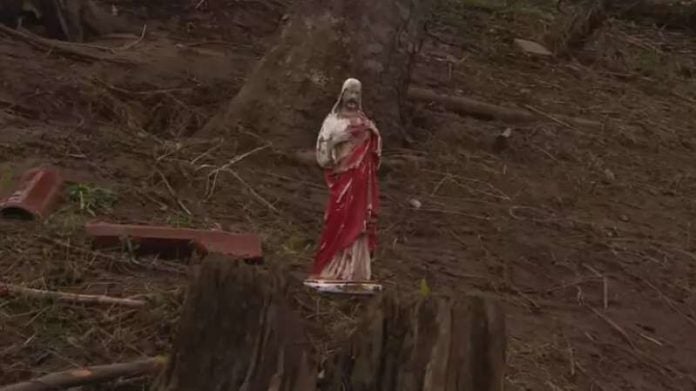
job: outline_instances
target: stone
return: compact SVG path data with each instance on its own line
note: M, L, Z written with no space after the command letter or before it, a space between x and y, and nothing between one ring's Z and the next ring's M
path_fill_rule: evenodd
M514 41L515 45L521 50L526 53L529 54L541 56L552 56L552 52L542 45L536 42L517 38Z

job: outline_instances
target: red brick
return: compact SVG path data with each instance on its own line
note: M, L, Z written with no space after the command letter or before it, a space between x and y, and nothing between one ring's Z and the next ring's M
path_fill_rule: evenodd
M0 202L0 214L4 217L15 217L31 219L34 218L44 218L52 211L60 197L61 190L64 182L62 177L57 170L48 168L37 168L25 172L20 180L17 189L7 198Z
M120 245L123 238L128 238L137 245L140 252L161 254L165 256L186 256L195 251L200 251L206 253L217 253L234 258L261 263L263 257L260 237L254 234L237 234L221 231L189 229L162 226L124 225L97 222L99 223L87 223L86 228L87 234L93 237L94 245L98 247L115 247Z

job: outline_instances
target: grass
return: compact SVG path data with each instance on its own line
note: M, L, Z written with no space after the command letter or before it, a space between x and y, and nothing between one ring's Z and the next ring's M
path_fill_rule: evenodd
M180 228L195 228L195 223L191 215L176 212L178 213L169 214L166 218L166 224L173 227Z
M0 194L1 194L10 189L13 183L13 177L12 170L8 167L2 166L0 169Z
M544 19L549 17L556 7L556 2L548 0L527 1L511 0L441 0L436 5L436 13L440 19L444 18L444 21L457 21L457 19L465 19L467 14L474 10L476 10L493 13L525 15L523 14L539 16Z
M68 187L68 191L69 199L73 202L78 204L79 211L94 216L100 212L110 212L118 199L117 195L113 191L91 184L74 184Z

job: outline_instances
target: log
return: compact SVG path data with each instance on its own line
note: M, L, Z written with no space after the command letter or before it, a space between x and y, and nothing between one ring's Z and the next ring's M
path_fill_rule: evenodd
M204 259L191 285L180 321L179 329L170 363L154 389L172 391L208 390L229 391L262 391L273 390L296 391L312 391L316 383L316 367L313 363L309 344L304 334L302 322L286 303L287 285L279 273L267 271L213 255Z
M408 91L409 98L418 101L435 102L440 104L445 108L453 111L486 119L494 119L511 122L531 122L537 119L534 114L526 110L499 106L466 97L440 94L432 90L415 87L411 87Z
M43 38L34 34L12 29L0 24L0 35L4 35L11 38L22 41L38 49L50 51L82 61L104 61L118 64L129 65L135 64L134 61L114 56L105 56L92 53L75 44L70 43L57 40Z
M356 77L363 82L363 105L366 113L376 121L387 142L405 139L401 125L402 103L409 80L412 59L420 46L424 20L432 0L299 0L292 8L288 24L284 27L278 43L260 61L248 77L247 81L232 101L201 130L199 136L212 137L240 126L250 128L262 135L271 136L274 141L283 141L289 147L313 145L322 120L327 115L339 92L343 81L348 77Z
M525 123L537 121L542 118L563 124L569 127L573 125L592 128L601 128L603 125L599 122L581 118L558 115L552 115L544 114L537 110L529 110L517 108L499 106L467 97L441 94L431 90L417 87L411 87L408 91L408 97L416 101L435 102L440 104L446 109L462 114L485 119L492 119L514 123Z
M2 387L0 387L0 391L52 391L113 380L120 378L130 378L148 374L156 373L162 369L167 359L160 357L154 357L131 362L96 366L69 370L50 374L28 381Z
M327 372L328 376L322 390L338 391L346 389L353 390L395 391L399 390L424 391L503 391L506 354L506 333L504 316L499 306L490 300L479 297L424 299L414 304L410 302L400 303L395 299L387 297L372 309L362 326L354 335L350 348L340 352Z
M0 297L5 293L14 295L18 295L42 299L50 299L72 303L95 304L103 304L118 305L137 308L145 306L146 302L141 300L118 298L100 295L91 295L71 293L41 290L9 284L4 284L0 283Z
M612 10L621 18L653 23L659 27L664 28L683 30L689 30L696 33L696 3L692 2L670 1L646 0L629 2L629 6L623 6L620 1L612 1Z

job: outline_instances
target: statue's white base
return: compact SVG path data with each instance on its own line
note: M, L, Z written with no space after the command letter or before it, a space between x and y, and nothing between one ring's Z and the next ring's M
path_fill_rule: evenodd
M350 295L372 295L382 291L382 285L371 281L352 281L330 280L308 279L304 281L304 285L314 289L321 293L345 294Z

